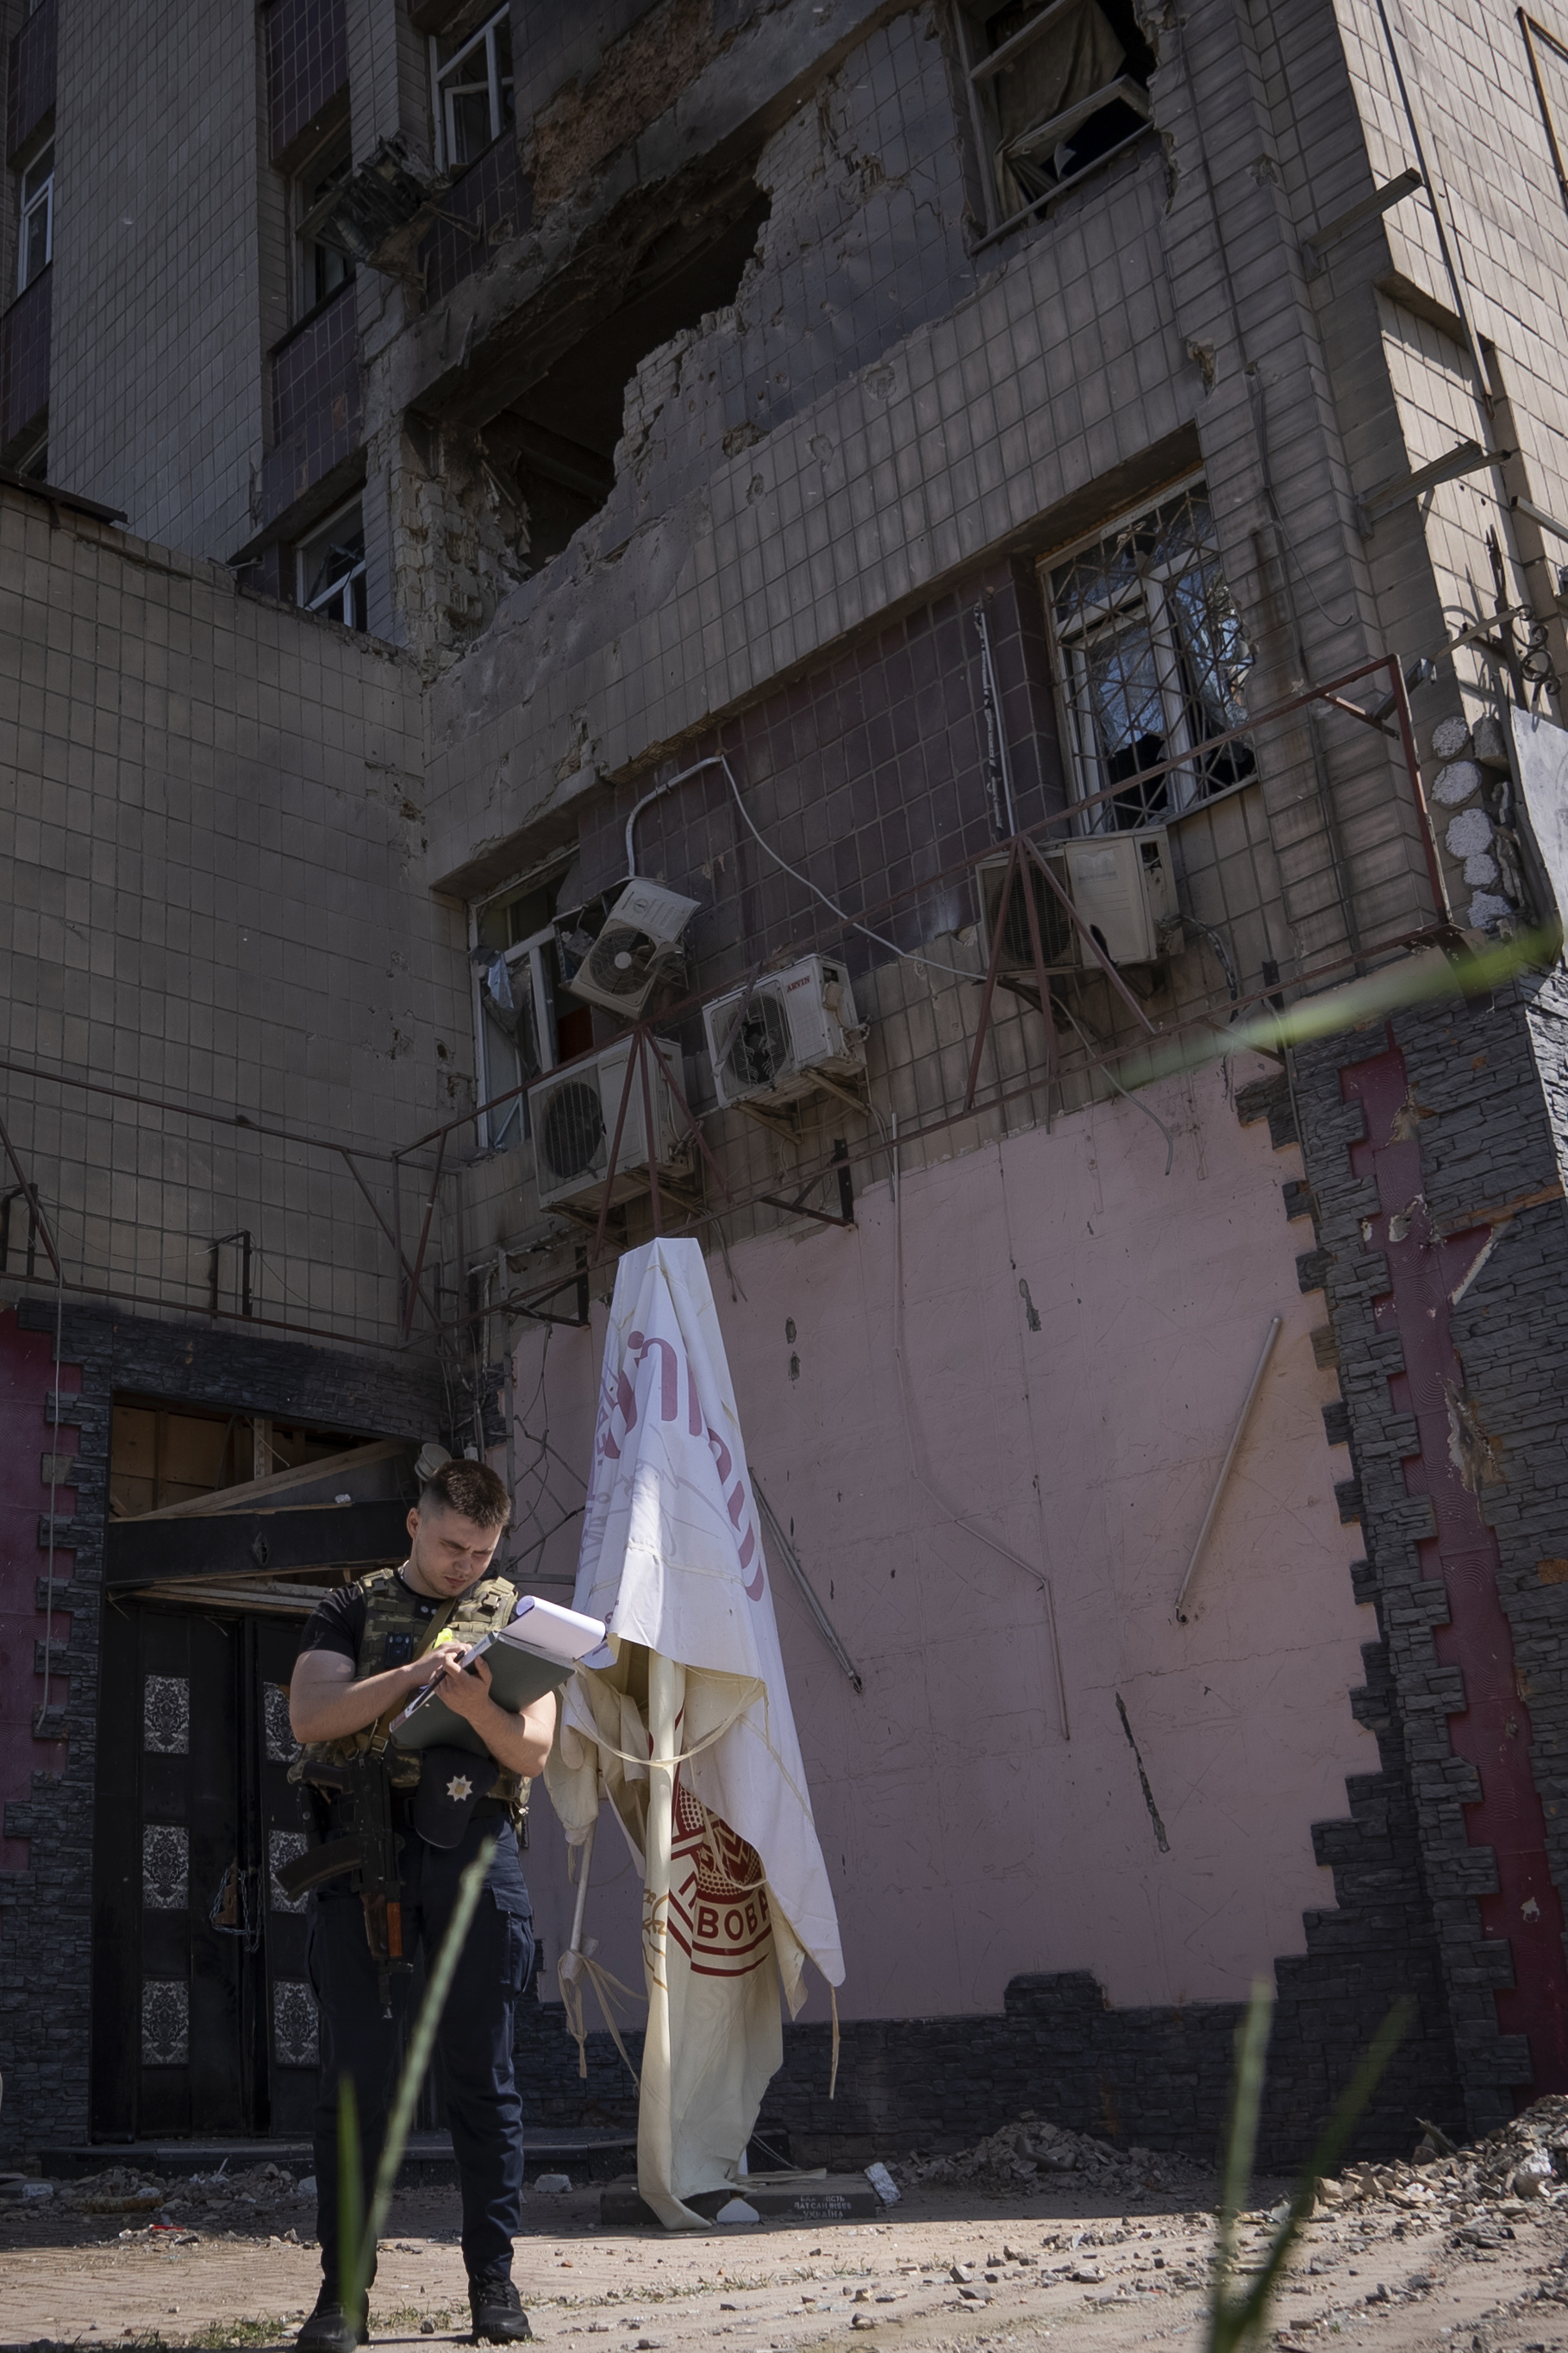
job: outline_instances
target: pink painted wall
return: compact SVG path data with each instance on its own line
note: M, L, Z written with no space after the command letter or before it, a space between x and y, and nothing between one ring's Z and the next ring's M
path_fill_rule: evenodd
M29 1798L34 1771L60 1771L67 1757L64 1742L39 1742L32 1735L33 1715L43 1696L42 1680L34 1673L35 1643L45 1636L45 1615L36 1608L37 1581L47 1573L47 1557L37 1543L39 1521L48 1513L49 1491L38 1474L45 1451L74 1452L75 1432L64 1432L57 1443L45 1419L45 1400L55 1381L50 1335L19 1331L14 1308L0 1309L0 1822L6 1801ZM0 1870L26 1869L29 1851L27 1841L0 1837ZM58 1487L56 1497L57 1516L68 1518L74 1508L74 1490ZM74 1396L79 1388L79 1371L68 1366L60 1374L61 1394ZM70 1629L70 1618L56 1613L54 1646L63 1651ZM56 1556L56 1582L68 1580L74 1556L68 1551ZM57 1679L54 1697L63 1699L64 1690Z
M1300 1293L1294 1261L1312 1232L1286 1219L1279 1187L1300 1166L1258 1125L1242 1130L1215 1071L1148 1092L1175 1145L1124 1100L904 1177L898 1212L885 1182L859 1197L857 1232L782 1232L731 1250L737 1300L718 1256L710 1261L754 1475L785 1525L866 1684L858 1698L821 1641L781 1561L770 1566L797 1721L845 1936L847 2017L994 2010L1016 1972L1090 1968L1117 2005L1236 1997L1279 1956L1304 1950L1300 1913L1333 1904L1331 1875L1313 1862L1310 1825L1347 1813L1343 1778L1378 1762L1347 1703L1374 1625L1349 1585L1358 1531L1340 1525L1332 1488L1350 1466L1326 1444L1319 1409L1334 1392L1309 1342L1324 1302ZM552 1445L586 1465L601 1326L523 1339L516 1388L531 1430L548 1403ZM1187 1625L1174 1622L1174 1596L1271 1315L1285 1319L1190 1600ZM589 1915L609 1966L637 1983L637 1875L606 1836ZM560 1836L541 1792L530 1879L552 1957L570 1927ZM907 1430L892 1346L900 1224L910 1414ZM1121 1694L1169 1841L1162 1853L1116 1701ZM1055 1618L1037 1583L981 1535L1048 1574ZM575 1528L554 1540L541 1566L574 1566Z

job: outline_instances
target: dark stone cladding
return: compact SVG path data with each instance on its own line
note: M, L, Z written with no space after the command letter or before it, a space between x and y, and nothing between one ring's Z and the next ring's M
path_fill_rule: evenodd
M69 1632L54 1649L68 1675L66 1701L49 1728L68 1742L64 1773L34 1773L29 1799L5 1808L5 1834L31 1841L27 1869L0 1874L0 2068L5 2083L0 2152L5 2158L88 2139L92 1862L102 1566L112 1401L117 1393L156 1398L168 1403L304 1421L357 1435L418 1438L439 1430L444 1421L440 1375L425 1360L360 1357L253 1335L236 1327L128 1318L92 1306L67 1305L61 1322L60 1361L80 1368L80 1394L60 1398L60 1423L79 1432L69 1581L56 1571L54 1606ZM55 1333L53 1302L32 1298L17 1308L21 1328Z
M1375 1604L1383 1640L1376 1653L1390 1723L1401 1729L1407 1761L1401 1806L1420 1847L1402 1866L1426 1889L1420 1953L1437 1950L1463 2096L1461 2118L1469 2131L1485 2130L1512 2112L1521 2074L1521 2038L1502 2032L1495 1994L1513 1983L1508 1943L1482 1934L1477 1902L1497 1886L1490 1850L1468 1843L1462 1807L1475 1792L1470 1767L1452 1750L1447 1719L1465 1705L1462 1670L1438 1661L1433 1630L1447 1620L1442 1585L1421 1575L1419 1546L1431 1530L1426 1498L1408 1492L1403 1464L1417 1449L1413 1422L1391 1409L1388 1382L1404 1366L1398 1334L1377 1331L1373 1304L1389 1286L1384 1255L1364 1246L1360 1221L1379 1208L1374 1186L1352 1174L1350 1147L1363 1138L1363 1110L1342 1096L1340 1071L1398 1046L1405 1059L1427 1209L1436 1229L1485 1232L1481 1215L1560 1186L1568 1126L1568 985L1555 976L1521 978L1483 999L1409 1010L1384 1025L1302 1049L1295 1059L1296 1088L1367 1553L1357 1586ZM1568 1462L1561 1439L1568 1386L1568 1216L1561 1198L1547 1198L1494 1229L1497 1241L1452 1313L1452 1340L1501 1481L1480 1491L1484 1514L1500 1540L1500 1595L1512 1631L1521 1691L1531 1712L1532 1759L1554 1883L1568 1890L1568 1586L1552 1582L1568 1551Z

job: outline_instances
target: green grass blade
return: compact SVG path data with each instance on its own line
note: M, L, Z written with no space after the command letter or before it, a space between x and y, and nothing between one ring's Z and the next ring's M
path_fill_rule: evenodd
M1241 2307L1232 2296L1230 2286L1235 2263L1235 2224L1244 2202L1256 2149L1274 1994L1268 1980L1255 1980L1248 2007L1235 2037L1236 2061L1216 2229L1216 2265L1210 2303L1208 2338L1210 2353L1228 2353L1239 2339Z
M1411 2022L1415 2005L1405 1999L1390 2010L1322 2131L1269 2250L1265 2264L1250 2291L1243 2313L1242 2336L1260 2327L1277 2279L1293 2244L1314 2209L1318 2183L1336 2169L1343 2147Z
M370 2207L359 2243L358 2276L367 2287L376 2246L389 2210L395 2183L412 2126L418 2096L430 2063L437 2030L458 1962L499 1841L495 1837L487 1840L462 1873L450 1921L432 1968L393 2102Z
M1314 2207L1319 2181L1335 2170L1344 2146L1411 2022L1415 2004L1404 2000L1388 2013L1323 2128L1285 2215L1272 2240L1263 2267L1243 2297L1229 2292L1234 2261L1234 2225L1249 2173L1256 2140L1258 2108L1248 2105L1251 2087L1261 2085L1262 2052L1267 2042L1268 1989L1256 1987L1248 2014L1237 2035L1237 2073L1218 2232L1216 2276L1211 2296L1207 2341L1211 2353L1230 2353L1263 2328L1280 2272ZM1260 2015L1264 2021L1262 2043L1258 2045L1255 2029Z
M360 2138L354 2087L352 2078L344 2074L339 2082L337 2141L340 2301L351 2325L357 2328L363 2319L369 2270L365 2264L363 2225L363 2200Z

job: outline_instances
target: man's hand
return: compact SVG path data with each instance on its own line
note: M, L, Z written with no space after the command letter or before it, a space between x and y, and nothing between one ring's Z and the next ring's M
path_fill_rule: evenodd
M492 1679L489 1668L481 1657L466 1669L460 1663L463 1654L459 1647L449 1645L437 1651L430 1659L416 1662L431 1670L426 1680L437 1686L439 1696L453 1711L481 1731L488 1712L495 1707L489 1696Z
M442 1700L473 1727L498 1765L528 1778L537 1778L549 1754L554 1734L556 1701L554 1693L547 1694L519 1714L500 1708L490 1696L491 1672L482 1658L467 1670L459 1664L462 1653L453 1647L437 1653L437 1672L431 1676Z

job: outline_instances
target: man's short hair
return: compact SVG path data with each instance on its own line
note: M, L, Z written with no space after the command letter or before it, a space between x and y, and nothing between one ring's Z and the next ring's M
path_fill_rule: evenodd
M510 1518L510 1502L505 1483L492 1469L481 1462L464 1459L448 1461L421 1485L419 1499L420 1511L454 1513L482 1528L503 1528Z

